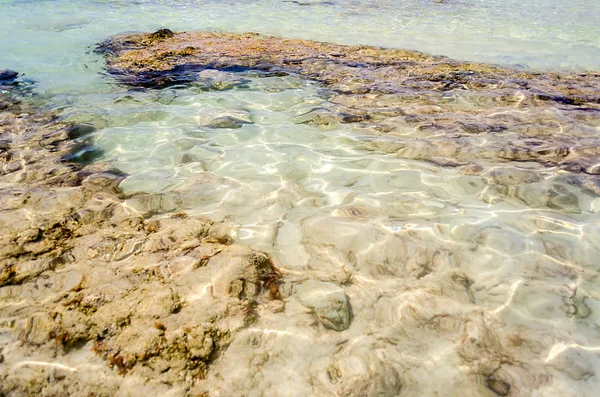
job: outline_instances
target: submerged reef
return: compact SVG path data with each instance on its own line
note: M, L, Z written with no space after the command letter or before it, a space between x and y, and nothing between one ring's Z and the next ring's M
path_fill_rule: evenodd
M577 173L600 174L599 150L600 104L600 73L561 73L524 71L483 64L456 61L448 58L409 51L365 46L350 46L248 34L196 33L174 33L166 28L152 34L118 36L99 45L98 50L107 54L109 72L129 86L158 88L195 81L200 72L211 69L234 72L253 70L269 74L293 74L322 83L330 105L298 116L297 123L312 123L330 129L341 123L356 123L365 133L399 138L376 149L394 153L403 158L427 161L444 166L466 167L473 173L473 163L532 162Z
M273 231L273 253L283 277L283 306L233 338L225 354L213 363L207 375L208 390L215 395L257 395L412 396L416 395L497 396L592 395L599 385L596 374L600 367L597 332L599 299L595 282L598 277L596 223L582 220L595 208L600 190L600 74L535 72L467 62L405 50L343 45L249 34L174 32L164 29L151 34L120 35L99 44L98 51L106 56L108 72L131 89L160 89L194 84L207 90L243 89L243 76L294 76L318 83L324 101L295 115L294 122L325 130L352 125L353 134L360 135L356 149L392 155L411 162L430 165L432 174L443 169L457 170L463 175L451 186L459 191L480 191L477 204L463 207L425 195L396 194L390 187L354 198L350 193L331 214L319 213L317 200L311 213L294 200L282 218L297 218ZM169 208L158 202L177 201L183 207L193 191L177 190L133 202L142 213L161 213ZM201 125L225 128L244 128L230 115L227 124L206 122ZM311 197L299 188L283 186L290 196ZM500 203L501 214L477 210Z
M118 35L97 45L106 58L108 72L131 90L150 90L194 84L206 90L244 89L244 73L259 77L292 75L316 82L325 101L295 116L294 122L326 130L349 124L362 138L357 149L387 154L419 164L419 171L402 173L402 184L435 182L433 174L445 168L461 171L451 188L483 192L474 206L460 208L447 200L415 194L347 194L333 211L317 212L326 200L293 183L272 195L264 194L264 211L273 210L279 221L271 237L273 250L265 253L236 242L236 219L213 220L180 211L201 203L198 190L230 187L232 182L205 169L194 181L194 189L124 195L118 186L127 176L96 160L88 137L96 127L92 124L68 124L24 95L13 72L1 73L0 127L0 395L339 396L592 396L598 388L600 307L597 221L584 224L576 217L600 207L600 129L600 75L524 71L395 49L340 45L251 34L177 33L164 28L154 33ZM249 110L200 116L198 125L218 131L239 131L254 122ZM478 211L478 206L490 206L506 199L503 216ZM590 248L582 251L584 235Z
M223 351L237 331L250 325L255 317L255 308L278 297L278 274L267 255L231 241L229 225L178 213L147 221L125 205L116 186L124 177L102 162L89 166L70 161L86 145L84 136L94 129L89 125L74 125L61 122L55 114L41 109L22 95L15 73L2 72L0 106L0 395L89 396L115 396L126 382L139 393L203 393L193 388L205 377L208 364Z

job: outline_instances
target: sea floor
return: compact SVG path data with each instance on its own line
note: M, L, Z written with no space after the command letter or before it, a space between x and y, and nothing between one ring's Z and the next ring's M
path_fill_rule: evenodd
M395 40L418 22L419 2L408 2L404 8L380 1L376 10L363 11L361 2L283 2L280 7L298 12L283 39L271 2L166 4L156 1L137 2L137 17L127 2L92 2L75 13L69 2L1 2L5 25L29 37L37 31L40 40L1 41L7 66L21 73L1 75L0 144L2 167L0 183L0 395L413 396L596 396L600 354L598 274L600 189L600 76L595 72L593 27L582 23L579 30L560 28L565 39L543 49L534 43L544 35L523 25L521 44L530 40L532 52L512 50L516 32L505 30L499 47L489 48L490 32L476 52L459 27L446 40L465 44L444 47L416 33ZM320 22L335 15L336 21L357 24L356 32L343 37ZM371 30L391 9L400 14L379 39ZM472 8L472 15L488 10L492 22L506 11L492 2ZM427 5L457 12L470 2L449 1ZM565 24L573 27L583 10L563 11ZM172 23L153 34L112 35L119 32L160 27ZM275 32L278 36L226 33L218 30ZM463 60L393 48L400 47L443 53ZM422 22L451 23L435 11ZM539 12L540 21L553 18L550 5ZM105 12L106 27L94 20L99 11ZM178 33L192 28L211 32ZM301 20L314 20L303 31Z

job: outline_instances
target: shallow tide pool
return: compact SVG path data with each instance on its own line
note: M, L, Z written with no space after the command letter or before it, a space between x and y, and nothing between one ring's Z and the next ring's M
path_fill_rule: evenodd
M91 146L77 154L82 161L105 161L129 176L119 186L128 197L126 205L146 216L185 211L228 223L233 239L269 254L290 287L309 278L342 285L354 311L351 327L342 333L314 327L299 304L292 300L283 312L264 317L237 337L227 355L208 372L214 395L298 396L315 395L380 395L356 381L354 391L335 384L335 371L373 381L382 395L474 395L594 396L600 387L600 289L598 283L600 248L600 197L567 182L566 173L525 163L504 163L485 178L429 163L402 159L386 148L393 138L369 135L347 123L327 128L302 123L303 114L328 104L323 86L296 76L265 76L255 73L209 72L191 84L151 90L128 90L105 73L103 57L93 52L96 43L117 33L160 29L253 32L349 44L364 44L413 49L460 59L538 69L600 70L600 1L517 0L297 1L0 1L0 68L13 68L35 83L35 91L67 121L93 124L97 130L87 139ZM501 355L488 364L477 360L491 351L502 351L497 344L520 350L526 365ZM500 186L504 175L516 175L525 182ZM249 347L260 334L260 347ZM477 106L465 99L461 106Z

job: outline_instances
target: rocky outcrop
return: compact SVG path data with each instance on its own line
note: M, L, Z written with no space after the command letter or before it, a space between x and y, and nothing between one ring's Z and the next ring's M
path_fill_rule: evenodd
M324 100L294 116L294 122L329 131L341 125L360 135L357 149L395 155L418 167L369 168L363 158L353 162L366 175L392 175L385 185L357 178L343 187L365 184L366 195L350 189L330 198L327 190L311 196L296 183L272 195L256 193L286 211L273 213L272 262L268 255L234 242L234 225L177 212L197 208L210 201L197 192L234 189L239 182L201 171L194 180L195 188L132 195L123 201L116 187L124 176L101 163L82 165L98 158L86 141L93 124L67 125L17 99L16 87L2 104L3 142L0 245L0 392L11 395L117 395L129 392L151 395L377 396L418 395L502 396L581 395L598 387L597 325L597 225L586 218L597 206L598 75L524 72L399 50L337 45L248 34L178 33L163 29L152 34L118 36L98 46L107 55L109 72L129 87L151 89L186 83L200 91L245 90L249 77L292 75L315 81ZM199 112L195 120L204 128L227 134L261 121L248 110L226 113ZM239 195L241 211L270 211L270 206L254 206ZM466 203L452 201L466 193L473 199ZM182 163L194 162L193 153L186 153Z
M77 152L86 149L85 135L94 129L90 125L64 125L52 113L40 111L24 96L14 73L2 72L4 85L0 99L0 345L0 395L115 395L124 382L182 394L189 393L205 375L210 362L226 349L231 337L255 321L255 307L278 297L278 274L268 256L242 245L233 244L227 227L203 218L177 213L146 219L124 204L117 187L123 176L101 163L89 166L70 161Z
M582 74L529 72L482 64L469 63L410 51L363 46L348 46L251 34L240 34L171 32L169 36L148 34L118 36L100 44L98 50L107 55L109 72L125 84L138 87L161 87L188 82L204 81L201 75L221 71L236 72L253 71L266 75L295 74L321 83L330 105L313 109L296 118L298 123L310 123L327 128L340 123L353 123L362 133L388 136L388 142L364 142L365 149L375 149L397 154L401 158L429 161L444 166L484 165L511 162L530 162L578 173L599 174L598 150L599 146L597 128L600 124L600 75L591 72Z

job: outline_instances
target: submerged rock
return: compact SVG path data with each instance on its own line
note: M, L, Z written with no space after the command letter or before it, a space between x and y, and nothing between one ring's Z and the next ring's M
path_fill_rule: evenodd
M596 128L600 121L600 75L593 73L531 73L490 65L455 61L446 57L432 56L418 52L365 46L350 46L258 35L196 32L182 32L155 39L157 33L118 36L99 44L99 50L107 54L108 71L125 84L133 86L158 87L185 82L206 82L206 78L227 81L221 73L244 73L250 71L273 74L294 74L324 84L331 107L324 111L310 112L297 118L296 123L308 123L329 127L342 123L350 123L372 134L398 135L402 138L393 149L399 157L426 161L445 166L461 166L478 161L495 163L518 162L535 162L546 167L558 166L571 172L600 173L598 150L600 143ZM513 184L524 176L495 174L489 177ZM237 124L233 121L225 120L214 125L233 129Z
M225 350L230 338L254 319L253 308L278 297L278 273L266 254L232 242L228 226L200 217L177 213L146 220L124 201L117 188L124 176L104 164L84 165L72 162L73 154L90 148L72 141L94 131L94 125L60 123L54 114L39 110L21 99L18 85L9 91L0 91L0 216L0 346L12 346L9 350L0 349L0 395L89 395L91 390L100 395L115 395L124 383L131 381L151 392L180 393L191 388L204 378L211 361ZM145 204L150 215L179 209L163 197L156 206L135 195L128 203ZM169 38L169 32L162 32L155 40ZM86 364L80 367L81 356ZM15 73L3 73L10 78Z
M511 385L506 382L502 380L496 379L496 378L492 376L487 378L486 381L488 388L494 392L496 394L500 396L505 396L509 394L511 387L509 386Z
M351 349L349 353L332 359L325 359L315 363L310 368L317 387L324 395L331 395L343 397L350 396L373 397L391 397L398 396L402 390L402 382L399 374L389 361L382 360L372 348L368 349L363 346Z
M124 176L101 165L71 164L72 154L87 148L69 141L92 130L57 124L54 118L10 99L1 102L0 181L11 188L0 191L0 343L6 364L0 368L0 394L33 395L117 394L130 387L143 394L218 395L331 395L346 396L449 395L560 395L561 386L572 394L595 386L598 357L574 338L593 340L597 303L594 249L578 250L584 237L597 245L597 226L581 222L587 203L572 190L598 191L595 177L581 174L569 179L573 186L558 185L546 175L598 172L598 76L523 72L399 50L338 45L260 36L160 31L155 34L126 36L107 42L110 70L126 84L151 88L188 82L200 89L232 89L225 74L253 72L260 76L291 73L322 83L324 101L296 113L295 121L330 129L346 122L366 135L359 148L463 169L470 193L485 188L493 197L540 209L500 212L486 220L478 202L463 206L445 199L446 170L418 163L425 171L371 167L365 158L344 164L363 168L366 177L391 174L389 193L362 177L347 185L370 186L377 198L348 194L332 214L312 214L314 208L327 208L327 192L280 191L273 202L298 209L299 230L284 229L295 221L282 218L272 243L292 241L294 247L283 258L300 261L284 270L290 286L308 277L332 280L338 285L310 279L287 291L283 302L278 287L279 273L267 255L233 242L235 226L173 211L219 202L217 191L229 191L246 208L246 196L237 194L235 181L200 172L194 180L195 189L132 195L125 202L116 187ZM407 195L407 187L434 186L441 196ZM213 155L207 150L183 143L193 162ZM215 114L203 111L196 120L205 127ZM502 218L508 212L515 217L509 231ZM538 295L542 285L561 286ZM571 290L589 282L589 291ZM505 165L518 160L518 172ZM272 247L287 251L292 244Z
M262 292L267 291L273 294L277 294L275 285L277 274L269 258L266 254L254 251L247 246L239 245L234 245L223 250L217 255L210 259L206 265L208 269L213 269L216 275L213 281L213 295L220 298L227 297L231 297L242 300L255 300Z
M7 80L11 80L17 77L19 74L18 72L8 69L0 69L0 81Z
M198 73L197 80L193 83L193 87L197 87L203 90L211 90L222 91L237 88L247 88L248 80L240 78L233 73L228 73L216 70L208 69Z
M308 280L299 285L296 289L296 293L299 300L302 305L312 310L321 324L330 329L337 331L342 331L348 329L350 325L352 316L350 304L346 295L344 289L332 283L323 282L314 280Z
M209 111L199 114L196 118L198 122L201 126L212 128L233 129L237 129L242 128L244 124L252 124L253 122L250 112L241 110L239 111L233 111L221 112L214 110L216 111Z

